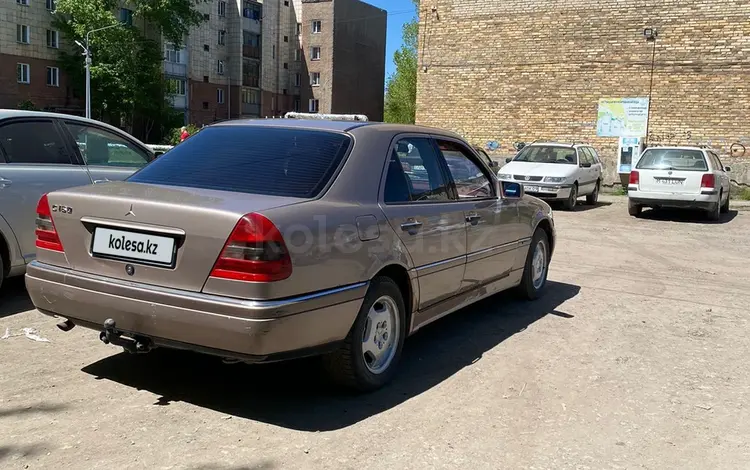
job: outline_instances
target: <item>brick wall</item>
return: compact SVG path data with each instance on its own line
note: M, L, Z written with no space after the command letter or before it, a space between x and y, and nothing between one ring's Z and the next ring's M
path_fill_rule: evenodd
M608 97L646 97L649 93L653 44L643 38L644 27L656 27L659 32L656 48L650 123L651 143L702 143L716 146L728 162L742 165L750 153L750 0L603 0L595 3L587 0L425 0L421 2L417 114L417 123L455 130L477 145L496 140L501 146L496 155L511 153L511 142L550 139L589 141L606 157L608 181L614 181L617 138L596 138L597 100ZM746 157L737 145L733 157L730 148L736 142L748 146Z
M83 100L73 96L71 84L63 70L59 70L59 86L47 86L47 67L59 67L57 61L37 58L17 56L5 54L0 54L0 94L0 108L16 109L21 101L30 100L39 109L57 110L71 112L82 108ZM30 83L17 83L17 63L29 64L30 73Z

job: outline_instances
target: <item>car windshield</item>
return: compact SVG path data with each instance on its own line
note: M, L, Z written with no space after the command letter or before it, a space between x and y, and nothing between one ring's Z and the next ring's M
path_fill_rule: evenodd
M204 129L178 145L129 178L130 182L190 187L258 194L305 198L315 198L328 183L347 152L351 139L346 134L290 128L272 128L256 126L233 125L211 127Z
M642 155L636 167L638 169L676 170L687 171L698 171L705 172L708 168L702 151L698 150L664 149L648 149Z
M558 164L569 164L576 165L577 161L575 149L566 147L552 146L535 145L525 147L512 161L519 162L543 163Z

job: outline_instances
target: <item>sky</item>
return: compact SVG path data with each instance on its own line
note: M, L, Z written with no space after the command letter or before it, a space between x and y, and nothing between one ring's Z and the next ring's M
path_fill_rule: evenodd
M414 18L416 14L414 4L411 0L364 0L365 2L388 11L387 24L386 55L386 78L396 70L393 61L394 52L400 48L402 43L402 25Z

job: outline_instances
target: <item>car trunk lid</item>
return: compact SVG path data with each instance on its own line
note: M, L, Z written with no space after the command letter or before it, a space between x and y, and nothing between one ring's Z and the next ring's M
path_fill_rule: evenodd
M78 271L146 284L200 292L236 224L244 215L305 201L299 198L262 195L183 187L174 187L136 183L108 183L55 192L49 195L49 204L53 206L53 220L63 246L69 267ZM65 212L55 211L54 206L66 208Z

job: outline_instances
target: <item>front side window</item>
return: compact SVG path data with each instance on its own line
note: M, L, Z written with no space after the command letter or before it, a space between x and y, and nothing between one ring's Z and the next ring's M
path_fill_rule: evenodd
M438 146L447 165L452 178L459 198L463 199L468 198L482 198L491 197L493 193L490 180L487 176L472 159L468 150L455 142L438 140Z
M141 168L149 162L151 157L145 152L123 138L109 131L69 121L64 124L72 134L87 165L135 168Z
M670 170L693 171L699 171L703 172L707 171L707 164L702 151L698 150L684 149L686 150L678 149L653 148L645 150L638 162L636 168L646 170Z
M71 164L71 160L65 146L64 141L52 121L28 121L8 124L0 127L0 146L9 163L24 164Z
M569 147L537 145L532 145L525 148L512 160L516 162L544 163L561 164L569 164L578 165L575 149Z
M443 175L439 158L431 141L426 138L405 138L398 141L392 152L388 165L384 193L384 202L390 203L449 201L447 184Z
M579 148L579 161L580 165L587 164L593 165L594 162L593 157L589 152L587 148Z
M330 181L348 151L352 139L343 133L285 128L274 128L247 126L223 126L219 125L204 129L160 157L151 164L127 180L133 182L280 196L306 198L316 197Z

